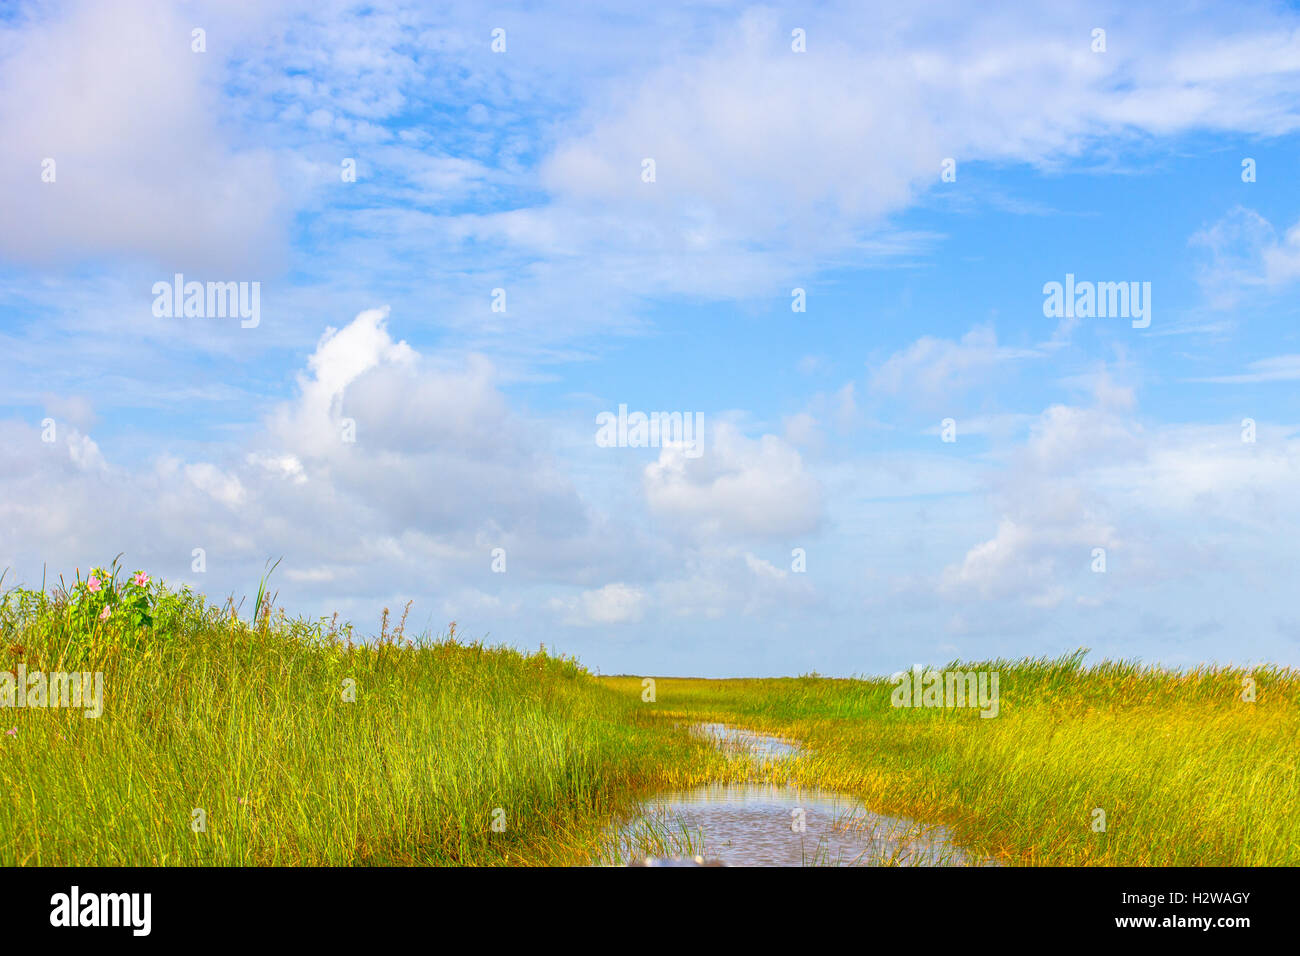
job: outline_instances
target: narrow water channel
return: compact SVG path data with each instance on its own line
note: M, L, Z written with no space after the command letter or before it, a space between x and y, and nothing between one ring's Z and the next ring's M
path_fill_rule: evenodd
M638 816L618 830L622 859L648 855L699 857L729 866L790 866L965 865L978 864L953 843L946 828L920 825L908 820L870 812L856 796L789 784L727 783L658 794L642 803ZM792 741L717 724L703 724L692 729L722 749L744 752L757 761L785 761L800 754L798 746Z

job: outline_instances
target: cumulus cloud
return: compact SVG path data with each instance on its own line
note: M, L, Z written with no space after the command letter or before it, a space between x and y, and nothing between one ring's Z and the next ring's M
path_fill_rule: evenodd
M1054 607L1067 597L1067 585L1089 566L1094 548L1113 549L1127 544L1117 527L1127 511L1109 490L1116 473L1143 467L1149 453L1149 441L1142 426L1131 414L1128 392L1117 389L1105 372L1094 377L1096 402L1090 407L1051 405L1030 424L1028 438L1009 453L1007 467L992 479L991 498L1001 514L994 536L971 547L961 561L944 569L939 591L953 600L1016 600L1033 607Z
M574 598L554 598L549 603L553 610L561 612L563 623L584 627L638 622L642 617L648 597L642 589L619 582L608 584L601 588L582 592Z
M344 327L324 333L299 379L298 395L273 409L245 446L216 449L214 456L186 461L170 453L140 466L111 465L92 438L71 427L55 427L56 442L43 442L37 428L10 421L1 461L0 526L7 528L1 559L27 573L45 561L60 567L78 565L124 550L185 574L192 548L204 548L211 569L257 566L269 555L284 555L289 580L309 586L347 579L353 592L373 592L399 584L410 588L438 573L463 584L487 573L490 548L508 547L520 574L572 576L584 564L598 564L607 549L593 535L589 512L558 465L537 447L528 424L515 416L496 387L491 363L477 357L458 364L420 355L386 331L386 310L366 310Z
M405 342L392 342L386 327L389 309L383 308L363 311L343 329L327 328L307 362L308 373L298 374L299 399L278 409L271 427L278 440L316 456L327 456L341 447L342 403L345 390L366 372L384 365L386 376L407 378L417 356ZM382 414L376 418L384 422Z
M209 595L243 591L268 558L280 558L283 597L329 610L364 599L435 598L451 613L497 615L549 608L567 625L586 627L642 622L651 612L708 615L799 606L812 594L806 579L751 551L737 550L729 541L813 533L821 521L822 489L793 447L772 434L751 440L726 421L708 432L704 457L687 459L682 448L666 448L643 472L637 513L608 513L598 486L579 494L572 476L576 462L555 457L538 425L511 408L486 357L423 354L390 333L387 309L372 309L321 335L297 379L296 394L269 409L261 425L239 441L133 464L113 463L91 437L70 426L56 426L57 442L43 442L37 427L12 421L0 423L0 562L28 581L48 562L52 567L83 567L125 550L130 563L197 584ZM190 565L193 550L203 549L208 575L196 580ZM508 579L490 571L495 548L507 555ZM641 511L668 521L655 531L641 526ZM555 589L579 588L568 598L554 598ZM689 579L679 576L682 565L695 568Z
M671 519L697 536L732 535L767 537L807 533L815 529L822 519L822 488L816 478L805 470L801 455L783 439L771 434L755 439L746 438L733 424L723 421L711 427L702 456L692 459L682 448L663 448L657 461L646 467L643 478L647 500L653 512Z
M1032 423L1026 441L1006 451L1006 467L989 476L987 494L999 516L993 536L970 547L960 560L946 567L937 582L940 594L964 605L1008 600L1028 607L1052 608L1068 600L1083 606L1096 606L1124 591L1222 568L1230 550L1233 561L1266 559L1240 550L1243 532L1262 549L1268 526L1291 520L1298 510L1290 489L1300 478L1300 444L1285 426L1260 425L1260 440L1244 443L1237 422L1216 426L1147 426L1139 420L1129 391L1115 388L1105 374L1097 377L1096 403L1088 407L1051 405ZM1108 573L1094 578L1091 567L1095 548L1107 551Z

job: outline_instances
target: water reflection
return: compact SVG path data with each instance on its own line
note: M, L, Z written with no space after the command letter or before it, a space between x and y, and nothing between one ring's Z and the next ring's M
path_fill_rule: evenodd
M799 753L798 745L782 738L761 734L741 728L736 728L720 723L702 723L692 727L692 732L709 739L721 749L743 751L760 760L789 758Z
M656 795L642 804L640 816L617 830L618 857L624 860L651 856L703 857L732 866L788 866L969 865L976 862L954 844L944 827L920 825L905 819L873 813L851 795L787 784L727 783ZM725 750L744 753L759 761L787 760L800 755L799 745L787 740L721 724L700 724L691 729Z
M691 790L662 794L643 804L642 817L632 827L649 827L661 832L690 834L693 851L731 866L791 866L962 865L969 862L942 827L923 827L903 819L872 813L851 796L813 788L753 783L749 784L715 784Z

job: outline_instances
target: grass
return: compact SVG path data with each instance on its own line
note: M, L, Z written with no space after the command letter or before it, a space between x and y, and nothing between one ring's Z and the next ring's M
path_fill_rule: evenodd
M671 721L719 721L799 739L811 752L789 765L796 782L855 794L875 811L948 826L962 845L1006 863L1040 865L1300 865L1300 674L1284 668L1203 668L1184 673L1112 661L1085 668L1081 653L1059 659L950 664L944 670L1000 672L999 716L982 719L973 708L891 707L889 680L842 680L811 677L764 680L657 679L657 702L644 705ZM640 692L640 678L609 677L602 682L628 697ZM1245 679L1255 682L1255 701L1242 700Z
M1083 667L1081 657L952 665L948 669L1000 672L999 714L990 720L967 708L892 708L889 681L810 677L764 680L657 679L655 701L643 702L640 677L595 678L571 659L462 642L452 626L441 637L405 635L405 616L364 643L335 620L305 621L275 611L264 579L251 613L118 571L116 565L52 587L0 593L0 702L22 671L103 673L103 716L65 707L0 707L0 865L537 865L606 862L700 851L700 836L666 822L616 829L649 793L729 780L786 780L859 796L872 811L948 828L969 851L1012 864L1300 865L1300 674L1284 669L1165 671L1122 662ZM687 732L688 725L718 721L801 741L806 752L788 763L759 763ZM1257 688L1253 703L1241 699L1248 678Z
M0 602L0 670L103 672L104 712L98 719L69 708L5 708L0 716L0 865L203 865L526 864L584 863L600 857L599 836L635 792L662 786L685 786L716 773L726 758L597 682L572 660L461 643L453 628L439 639L407 639L402 623L364 645L334 622L290 621L260 598L255 619L151 583L133 586L110 568L46 592L10 590Z

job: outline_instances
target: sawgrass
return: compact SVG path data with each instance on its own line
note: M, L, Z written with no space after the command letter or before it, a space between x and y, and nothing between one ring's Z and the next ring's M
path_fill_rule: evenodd
M811 677L759 680L656 679L656 702L645 705L671 721L720 721L799 739L810 751L789 765L794 781L855 794L877 811L948 826L965 847L1012 864L1103 865L1300 865L1300 673L1285 668L1204 668L1183 672L1112 661L1085 668L1082 652L1062 658L949 664L944 670L999 672L999 716L982 719L974 708L893 707L889 701L894 685L886 679L844 680ZM601 681L627 696L640 692L641 678L611 677ZM1248 678L1255 686L1255 701L1242 700Z
M537 864L582 863L601 858L600 836L633 795L651 788L689 785L714 773L726 759L679 728L651 719L644 707L602 686L572 660L460 642L455 633L409 640L402 625L363 644L334 622L292 620L273 612L260 589L254 621L185 591L128 586L102 570L92 593L82 581L47 592L10 590L0 602L0 670L103 672L104 712L88 719L79 708L0 708L0 865L180 865ZM143 628L125 612L138 600Z
M0 596L0 671L103 673L103 715L87 719L80 708L0 707L0 865L533 865L605 862L694 850L697 835L649 826L611 846L616 821L634 818L638 796L725 780L786 780L857 795L874 811L948 827L967 850L1013 864L1132 865L1300 865L1300 676L1293 670L1206 668L1181 673L1125 662L1083 667L1082 657L949 665L947 669L1000 673L999 716L982 719L976 709L890 706L891 682L807 677L766 680L658 679L651 701L639 677L595 678L571 659L462 642L455 633L407 638L403 621L363 642L335 621L294 620L274 611L263 581L252 615L150 582L143 575L119 583L116 567L47 591L12 589ZM716 747L687 727L718 721L799 740L806 750L790 762L760 763ZM1242 700L1247 681L1255 686L1255 701Z

